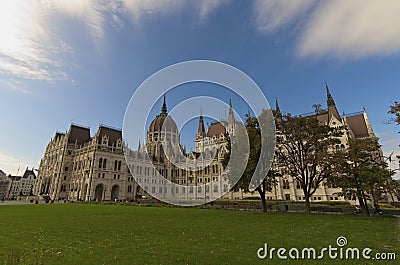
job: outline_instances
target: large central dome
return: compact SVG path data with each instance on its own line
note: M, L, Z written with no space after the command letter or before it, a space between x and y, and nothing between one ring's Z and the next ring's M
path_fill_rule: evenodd
M169 116L160 114L154 119L150 125L149 129L149 133L155 133L168 132L172 132L177 133L177 127L173 119Z
M152 133L150 134L156 133L158 134L162 132L169 132L178 133L178 130L175 122L167 113L167 109L165 99L165 95L161 113L158 115L156 117L151 123L149 127L148 133Z

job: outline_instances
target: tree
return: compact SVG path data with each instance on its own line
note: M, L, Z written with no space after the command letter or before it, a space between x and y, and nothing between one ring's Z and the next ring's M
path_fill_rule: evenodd
M313 104L313 106L312 106L314 109L315 114L319 114L321 110L321 104L320 104L316 103L318 104Z
M389 109L388 113L395 115L395 119L394 117L391 121L397 123L399 126L400 124L400 102L393 102L395 103L391 106L390 107L390 111Z
M392 184L392 172L388 170L387 165L380 153L380 146L376 138L364 138L362 139L350 138L348 147L342 154L342 156L338 165L340 173L336 176L335 181L336 185L342 188L341 195L346 196L349 198L357 198L360 206L366 216L370 216L367 200L371 198L374 202L379 200L381 196Z
M334 128L327 125L321 125L318 120L316 115L304 117L292 117L288 114L283 116L282 121L277 126L277 144L276 153L278 164L283 168L287 169L288 175L292 177L298 181L304 194L307 212L310 212L310 198L315 192L319 186L325 180L331 179L335 173L334 161L335 157L334 146L341 143L338 137L342 136L342 127Z
M265 130L262 137L261 127L269 123L273 119L272 112L264 110L258 119L249 115L251 114L246 114L245 126L237 125L235 135L227 136L228 141L226 153L223 162L223 166L227 168L227 172L229 177L229 181L233 184L235 183L233 190L237 191L241 189L246 192L250 192L250 187L253 183L253 177L256 172L260 173L263 177L260 184L257 181L255 189L259 194L262 204L262 211L267 213L267 205L265 196L266 192L271 190L272 185L275 183L274 179L278 173L271 169L267 172L266 168L269 168L272 161L266 161L268 160L272 160L273 154L262 151L262 141L268 141L266 149L270 152L274 152L275 136L270 134L273 133L269 130ZM241 155L232 157L232 150ZM260 161L265 163L260 167ZM249 148L244 147L247 143ZM244 171L241 166L245 165ZM243 140L248 138L248 142Z
M391 119L391 122L394 122L398 124L396 125L400 125L400 102L395 101L393 105L391 107L390 105L390 110L387 112L394 115L395 117ZM400 155L396 157L398 158L396 159L400 160ZM400 163L399 166L400 168ZM399 132L400 134L400 131Z

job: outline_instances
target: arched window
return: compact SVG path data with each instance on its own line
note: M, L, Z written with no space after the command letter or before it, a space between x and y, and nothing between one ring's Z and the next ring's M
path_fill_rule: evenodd
M122 160L121 162L121 159L118 163L118 171L121 171Z
M102 168L102 164L103 160L101 157L99 160L99 168Z
M118 170L117 169L117 162L119 161L115 160L114 163L114 171Z
M103 168L106 169L107 160L106 157L103 161Z
M104 145L108 145L108 139L106 135L105 134L102 138L102 144Z

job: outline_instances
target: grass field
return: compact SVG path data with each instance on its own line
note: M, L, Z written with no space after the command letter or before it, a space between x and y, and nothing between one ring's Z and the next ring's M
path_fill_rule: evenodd
M0 264L164 264L386 264L398 264L398 261L347 260L280 260L276 257L272 260L268 258L263 260L257 258L257 250L268 243L269 247L299 248L312 247L318 250L329 245L336 247L336 238L344 235L348 241L347 247L371 248L374 252L395 252L400 260L399 219L378 217L368 218L350 215L319 215L248 212L206 209L125 206L121 205L75 204L24 205L0 206Z

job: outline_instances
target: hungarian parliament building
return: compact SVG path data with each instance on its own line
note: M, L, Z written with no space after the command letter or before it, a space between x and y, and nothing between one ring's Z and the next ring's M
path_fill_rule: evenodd
M179 131L172 117L168 114L165 98L159 115L154 118L147 130L145 143L134 149L127 147L122 136L122 130L101 125L92 137L90 128L72 124L66 133L57 132L47 145L44 155L40 162L39 171L33 193L37 195L48 196L53 200L86 201L130 201L145 197L153 197L167 202L188 205L211 201L218 198L239 199L258 196L258 192L254 193L232 190L232 185L227 176L223 165L228 143L227 134L232 135L240 124L235 119L231 102L228 119L213 123L206 128L201 113L199 119L197 133L195 137L195 151L188 152L181 146ZM340 115L327 85L327 110L321 111L318 117L320 123L334 127L345 126L347 133L341 137L341 146L345 147L350 137L359 138L376 137L368 120L366 111L348 115ZM295 178L284 174L266 194L267 200L281 200L304 201L303 191ZM327 182L320 185L312 197L310 201L350 201L338 195L342 190ZM278 102L276 102L275 115L280 115ZM283 167L279 172L286 172Z

